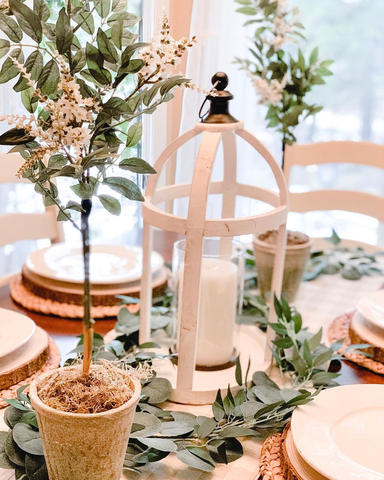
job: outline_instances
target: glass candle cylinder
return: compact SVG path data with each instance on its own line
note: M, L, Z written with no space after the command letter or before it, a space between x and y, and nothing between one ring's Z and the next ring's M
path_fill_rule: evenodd
M244 250L241 243L224 238L220 239L206 238L203 244L203 254L201 260L200 290L199 299L197 337L196 368L207 368L228 367L236 357L235 350L238 316L241 312L243 300L244 266ZM176 326L175 339L177 348L180 328L182 305L182 297L185 283L184 272L185 247L186 241L182 240L175 243L174 247L172 268L173 276L175 322Z

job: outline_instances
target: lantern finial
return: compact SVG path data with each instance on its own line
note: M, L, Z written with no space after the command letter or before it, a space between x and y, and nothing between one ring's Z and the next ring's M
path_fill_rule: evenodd
M229 112L229 101L233 99L234 97L229 91L225 90L229 83L228 76L223 72L217 72L212 78L212 83L214 86L213 94L207 96L205 101L209 100L211 102L210 106L210 110L208 114L205 118L200 116L202 119L202 123L216 123L220 124L227 123L237 123L238 121Z

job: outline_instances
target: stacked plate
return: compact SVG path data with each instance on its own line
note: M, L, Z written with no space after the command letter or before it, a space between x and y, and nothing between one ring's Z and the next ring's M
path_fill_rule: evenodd
M382 451L384 443L384 385L351 385L333 388L322 392L311 403L297 408L293 414L290 429L287 434L285 443L286 451L295 476L301 480L384 480L384 463L382 457Z
M82 305L83 278L83 262L81 249L72 248L65 244L57 244L50 247L33 252L28 258L23 268L22 277L24 286L35 295L64 303ZM130 247L118 245L96 245L92 247L90 262L90 272L94 305L116 305L117 301L115 295L122 294L138 296L140 292L140 283L142 272L142 249L137 247ZM153 288L159 288L167 284L167 273L164 267L164 260L158 253L154 252L151 259L151 264L153 279Z
M47 333L40 328L29 318L16 312L4 309L0 309L0 391L8 388L24 380L41 369L48 359L49 355L49 338Z
M374 360L384 363L384 290L379 290L368 294L362 297L359 302L355 313L352 318L350 328L350 335L351 343L367 343L373 345L374 348L369 349L369 353L372 353Z

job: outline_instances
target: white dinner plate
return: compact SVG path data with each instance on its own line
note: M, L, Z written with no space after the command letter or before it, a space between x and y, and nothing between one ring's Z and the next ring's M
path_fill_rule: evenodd
M357 307L358 312L368 321L384 330L384 290L379 290L377 291L371 292L363 296L359 301Z
M320 473L331 480L384 480L383 448L384 442L384 385L368 385L351 385L332 388L321 392L313 401L306 405L298 407L293 413L291 426L294 443L299 453L307 463Z
M119 245L91 245L90 268L91 282L94 284L110 284L136 281L140 279L142 274L142 249L139 247L131 247ZM43 277L65 282L82 283L84 278L82 252L80 248L71 248L66 244L62 243L43 249L37 250L30 255L26 260L26 264L30 271ZM151 262L152 272L155 273L162 269L164 264L164 260L160 254L153 252Z
M7 309L0 308L0 359L15 351L26 343L31 338L35 331L36 327L35 323L31 319L26 316Z

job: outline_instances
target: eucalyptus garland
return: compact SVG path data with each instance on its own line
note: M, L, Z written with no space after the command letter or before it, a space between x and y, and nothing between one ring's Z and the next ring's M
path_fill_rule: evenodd
M275 298L275 308L278 315L277 322L269 325L279 334L271 351L283 376L288 375L291 379L290 387L282 389L263 372L256 372L250 377L250 362L244 376L238 359L235 372L238 391L234 395L229 388L224 399L219 391L212 406L212 417L198 416L185 412L174 412L160 406L170 398L173 389L168 379L157 377L155 369L153 377L143 383L141 398L138 405L125 457L124 470L140 472L140 468L150 463L160 461L171 454L190 467L206 472L212 472L217 464L234 462L244 454L240 437L253 437L261 439L284 428L296 407L310 402L322 388L336 386L337 373L328 372L330 360L343 358L338 352L343 340L328 347L321 343L322 330L314 335L302 327L301 315L284 301ZM6 400L10 405L5 412L5 421L10 430L6 432L0 432L0 468L15 470L16 479L33 480L48 480L44 454L35 413L32 408L24 386L17 391L17 399ZM116 327L116 338L107 344L99 334L94 334L93 345L93 361L104 359L135 367L145 363L155 367L154 361L167 359L173 360L176 355L157 352L159 345L152 342L138 345L139 312L133 313L122 307ZM152 330L166 329L171 319L170 305L171 297L167 294L155 300L152 315ZM268 314L268 308L259 297L249 294L244 298L250 312L258 312L253 322L265 327L266 321L258 322ZM73 351L75 358L68 360L66 364L78 362L77 356L83 354L84 346L81 336L79 342ZM354 345L349 349L367 348L368 345ZM121 297L122 301L129 302L134 301L129 297ZM303 385L313 387L311 391L301 388Z
M333 246L328 250L324 251L320 250L312 252L305 271L304 280L312 280L323 274L335 274L339 273L343 278L350 280L358 280L365 275L369 276L377 274L384 275L383 269L377 261L377 256L384 254L382 252L371 254L366 253L363 248L347 248L341 246L341 240L334 229L331 237L327 239Z
M275 431L281 431L289 420L294 409L311 401L318 392L312 393L306 390L298 390L291 388L280 389L264 372L254 372L250 387L247 380L249 367L243 380L239 361L236 370L236 379L240 388L234 396L228 388L227 395L223 399L219 391L212 407L212 417L196 416L190 413L165 410L158 405L167 399L172 389L168 380L155 377L143 386L141 398L137 408L125 457L124 466L125 471L133 470L139 473L141 468L149 463L160 461L172 454L188 466L206 472L212 472L217 464L233 462L243 455L243 447L238 437L249 437L264 438ZM10 406L6 409L4 419L10 431L0 431L0 468L15 470L16 479L33 480L49 480L45 460L42 443L35 414L30 403L29 396L23 392L26 387L21 387L17 392L17 399L8 400Z

